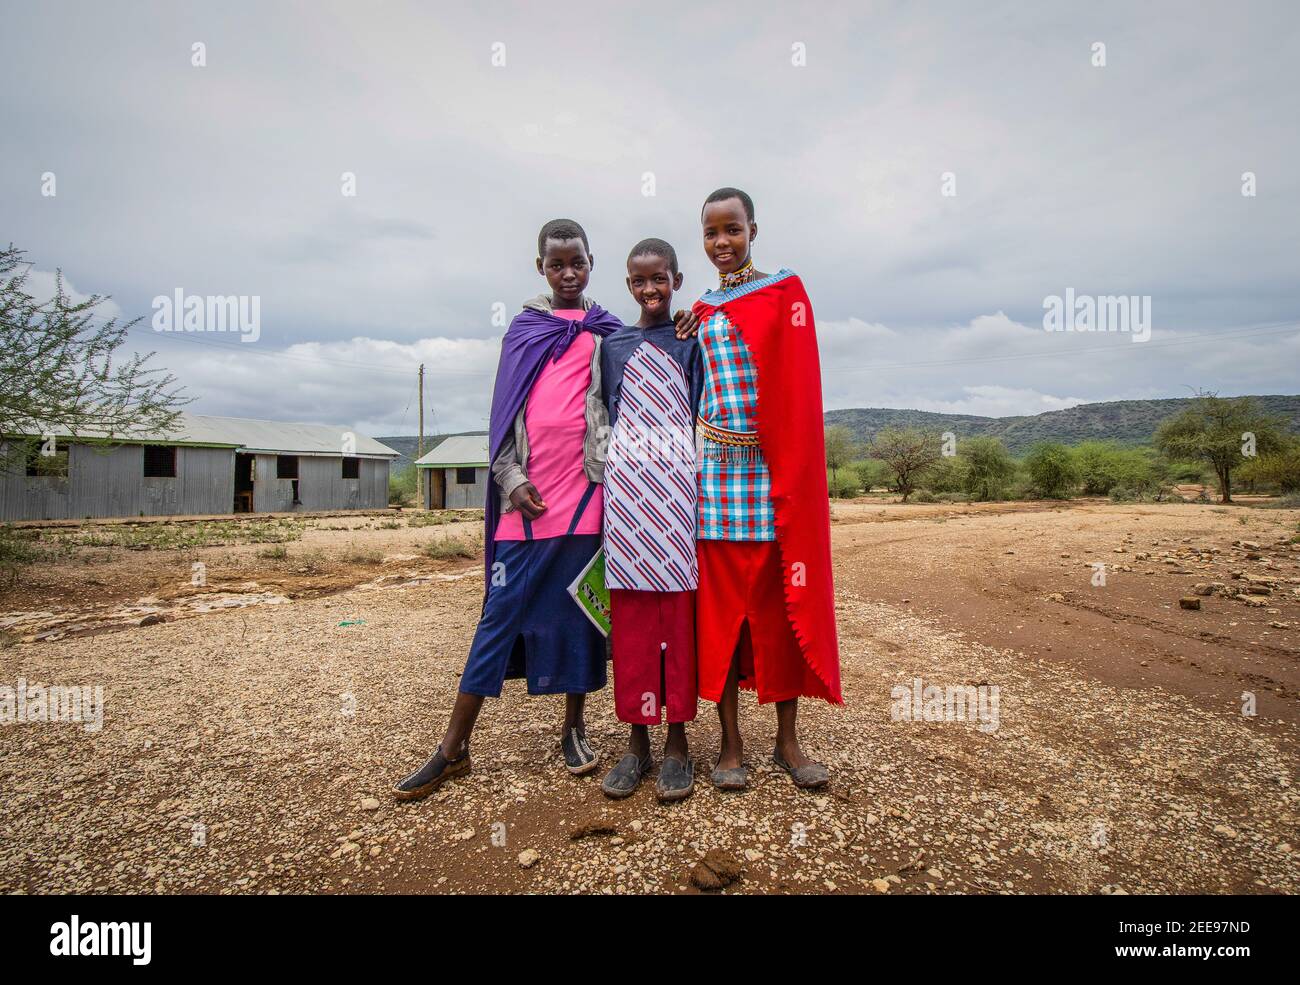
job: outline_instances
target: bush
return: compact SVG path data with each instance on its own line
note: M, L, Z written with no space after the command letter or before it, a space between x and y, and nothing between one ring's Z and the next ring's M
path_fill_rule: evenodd
M9 524L0 525L0 583L15 584L22 568L45 558L48 554L33 542L39 536L34 533L20 532Z
M935 494L946 493L960 493L964 490L967 477L968 465L961 456L942 457L926 475L926 487Z
M1247 460L1237 471L1239 479L1253 491L1257 485L1268 491L1285 494L1300 491L1300 444L1288 441L1286 447L1275 453Z
M417 505L419 488L417 468L412 464L390 475L389 500L389 505Z
M857 496L859 492L858 480L851 475L849 470L842 470L837 480L828 474L827 479L828 492L831 498L851 498Z
M873 487L889 487L891 479L888 467L884 462L876 459L865 459L850 463L849 469L856 475L861 488L866 492L870 492Z
M480 551L482 546L480 542L473 538L454 536L447 536L432 541L424 545L422 550L425 555L434 559L472 558Z
M1066 499L1072 494L1079 480L1079 471L1069 449L1059 443L1043 442L1032 447L1023 462L1029 482L1025 492L1041 498Z
M927 489L920 489L915 492L912 497L913 501L919 503L934 503L939 501L935 494Z
M966 493L960 492L943 492L935 494L938 501L954 503L963 502L969 502L970 498Z
M987 501L1004 498L1007 486L1016 473L1016 464L1000 439L988 437L977 437L965 440L962 450L962 457L966 464L964 490L975 500Z
M1071 458L1078 473L1083 495L1107 495L1118 485L1134 491L1156 492L1161 482L1161 473L1150 449L1120 447L1112 442L1085 441L1071 449ZM1198 481L1202 470L1199 465L1180 464L1166 469L1172 481ZM1190 473L1192 480L1185 480L1180 477Z
M1206 469L1201 463L1185 461L1172 461L1165 466L1165 474L1169 482L1176 484L1202 484L1205 478Z

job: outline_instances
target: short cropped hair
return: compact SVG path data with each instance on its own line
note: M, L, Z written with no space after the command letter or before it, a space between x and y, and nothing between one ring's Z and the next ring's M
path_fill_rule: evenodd
M656 238L647 238L637 243L632 249L627 258L629 262L636 257L649 255L664 259L669 265L671 272L675 275L679 272L678 259L674 248L664 240Z
M545 245L548 240L566 241L573 239L580 239L589 254L590 248L586 233L576 221L569 219L553 219L543 225L538 236L538 256L542 257L545 253Z
M732 187L724 187L716 190L707 197L701 211L709 204L734 198L739 200L744 208L747 218L752 223L755 219L755 211L753 202L750 196L742 190Z

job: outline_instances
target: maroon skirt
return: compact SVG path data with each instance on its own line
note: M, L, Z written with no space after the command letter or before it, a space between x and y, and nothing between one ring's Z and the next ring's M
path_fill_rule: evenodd
M695 636L695 591L663 592L611 589L612 649L616 716L624 723L648 725L660 723L665 712L668 723L689 722L696 717L697 687Z

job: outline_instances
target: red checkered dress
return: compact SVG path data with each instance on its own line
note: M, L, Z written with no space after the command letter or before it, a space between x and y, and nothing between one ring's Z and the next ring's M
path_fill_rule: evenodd
M758 446L727 446L701 435L699 445L699 526L697 536L700 540L775 541L775 518L770 496L770 473ZM753 434L756 422L756 370L739 331L719 308L701 326L699 335L706 372L699 414L703 420L717 428Z

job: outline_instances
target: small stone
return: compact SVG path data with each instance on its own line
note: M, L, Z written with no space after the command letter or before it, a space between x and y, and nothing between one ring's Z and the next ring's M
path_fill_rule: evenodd
M518 858L519 865L524 868L529 868L536 864L540 859L540 855L535 849L529 848L519 853Z
M1186 596L1179 599L1180 608L1188 610L1201 610L1201 601L1199 597L1193 596Z
M1213 827L1213 833L1229 839L1235 839L1237 836L1237 832L1229 826L1220 824Z
M360 809L364 811L373 811L379 809L380 805L380 801L378 799L371 797L363 799L360 804Z
M872 885L879 893L889 893L891 886L889 882L882 878L877 878L872 880Z

